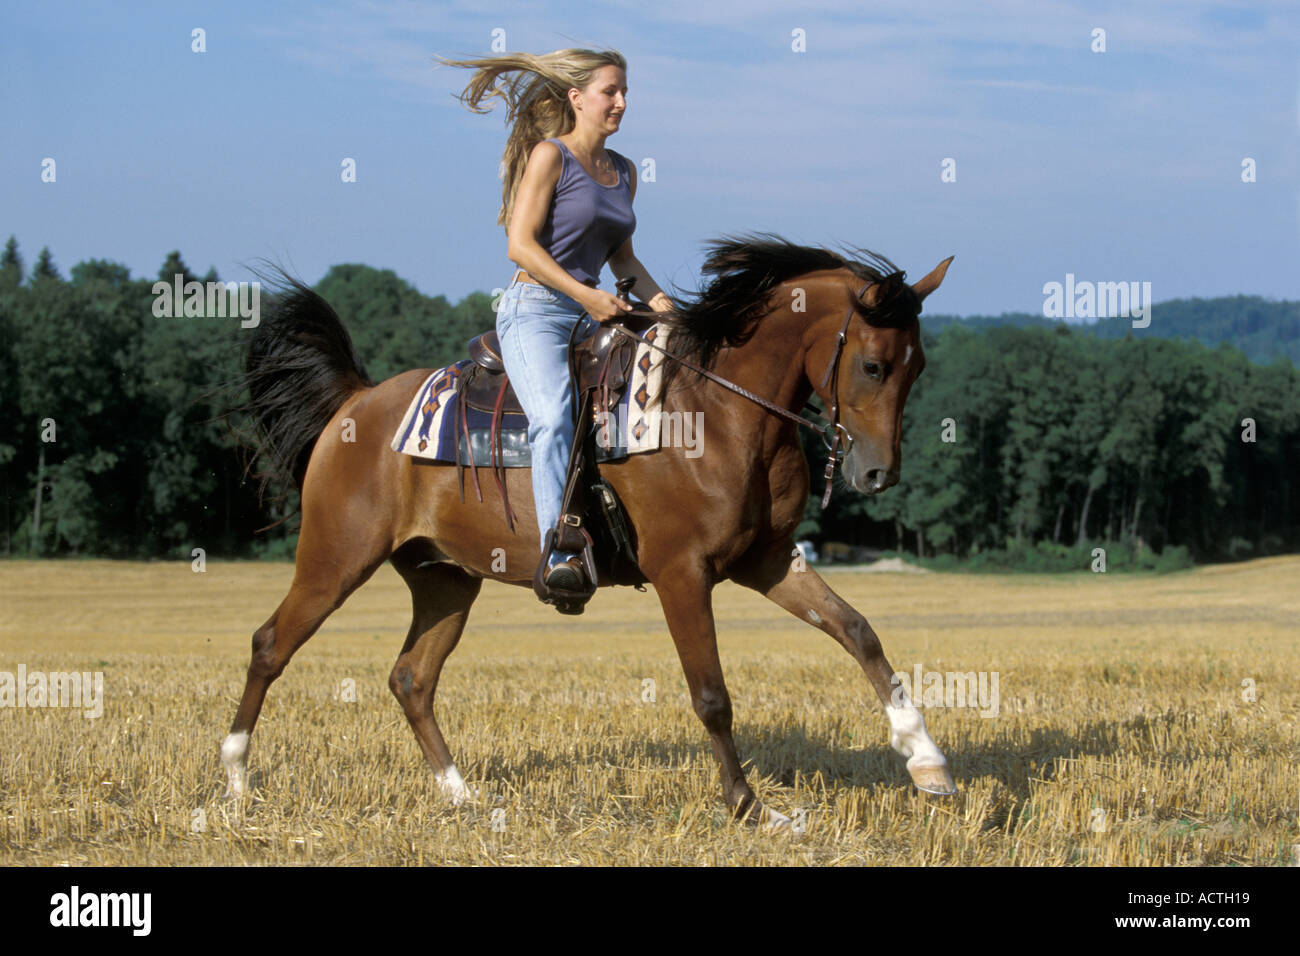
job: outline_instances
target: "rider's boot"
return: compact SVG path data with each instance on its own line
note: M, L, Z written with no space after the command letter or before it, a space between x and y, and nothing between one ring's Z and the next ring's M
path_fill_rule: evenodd
M561 551L557 549L551 554L544 577L547 587L578 592L584 590L585 578L581 553L575 552Z

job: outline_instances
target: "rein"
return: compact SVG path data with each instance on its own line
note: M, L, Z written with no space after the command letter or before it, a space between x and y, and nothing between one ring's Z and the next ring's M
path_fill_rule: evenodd
M830 404L829 424L822 426L747 390L682 358L651 342L646 341L618 323L610 322L609 326L640 343L660 351L669 358L699 374L758 404L767 410L797 424L810 428L817 433L829 451L824 473L826 483L821 508L826 509L831 496L835 469L852 447L853 438L839 422L838 383L838 367L847 336L847 330L856 307L851 303L837 336L834 351L820 385L824 389L830 383ZM634 310L626 314L641 317L662 317L673 313ZM871 285L868 281L855 294L855 304ZM630 288L620 288L619 294L625 298ZM846 440L842 453L839 448L842 435ZM620 287L627 280L619 280Z

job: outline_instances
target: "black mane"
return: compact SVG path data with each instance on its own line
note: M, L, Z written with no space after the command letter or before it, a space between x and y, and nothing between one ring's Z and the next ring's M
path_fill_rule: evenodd
M846 269L865 282L889 284L889 294L883 295L872 319L880 324L897 325L914 319L920 309L913 290L903 282L904 272L884 257L865 249L848 248L845 256L822 247L796 245L775 234L759 232L708 241L711 250L702 268L703 273L714 277L702 291L692 294L675 290L679 308L669 341L669 351L707 369L712 365L720 348L742 345L753 333L756 323L769 313L768 298L777 285L795 276L826 269ZM666 363L661 387L667 389L681 365L670 360Z

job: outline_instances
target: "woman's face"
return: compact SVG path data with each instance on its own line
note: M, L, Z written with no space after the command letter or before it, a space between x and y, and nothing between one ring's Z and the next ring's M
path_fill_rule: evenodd
M575 97L571 97L578 121L592 126L601 133L606 135L618 131L621 118L626 109L626 95L627 89L625 72L617 66L607 65L596 71L590 83Z

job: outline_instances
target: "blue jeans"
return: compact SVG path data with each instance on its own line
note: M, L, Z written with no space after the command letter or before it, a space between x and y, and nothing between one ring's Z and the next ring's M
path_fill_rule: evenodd
M496 324L504 365L527 419L533 489L539 528L539 551L544 544L546 531L557 526L574 433L567 353L571 330L580 319L585 324L576 337L581 338L600 327L577 301L566 294L533 283L512 281L499 302Z

